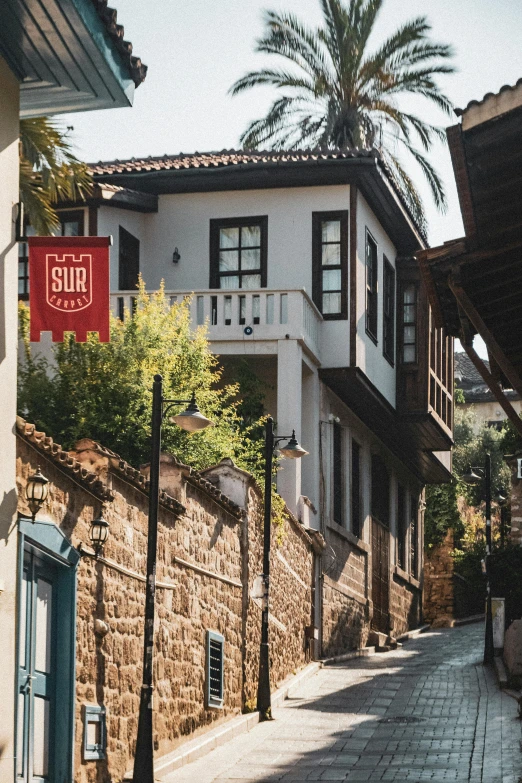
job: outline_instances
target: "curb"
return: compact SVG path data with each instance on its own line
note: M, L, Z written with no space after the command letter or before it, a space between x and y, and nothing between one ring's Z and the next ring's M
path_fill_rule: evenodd
M206 755L216 748L223 745L235 737L249 731L260 722L258 711L239 716L195 738L184 743L169 754L156 760L154 767L154 780L161 780L171 772ZM291 676L282 686L272 693L271 698L272 707L279 707L289 695L292 690L300 685L302 681L315 674L322 668L322 662L315 660L295 675ZM133 772L125 772L124 781L132 780Z
M398 642L405 642L413 638L415 638L431 629L431 624L426 624L422 626L407 632L396 638Z
M465 618L454 620L453 627L458 627L480 622L484 621L485 615L483 614L479 614Z
M321 668L360 657L367 657L375 654L375 647L366 647L349 653L343 654L329 658L323 659L320 662Z

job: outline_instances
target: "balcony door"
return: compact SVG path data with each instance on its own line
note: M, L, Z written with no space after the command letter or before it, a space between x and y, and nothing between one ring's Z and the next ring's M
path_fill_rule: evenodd
M50 556L34 544L22 538L23 561L19 585L18 670L17 722L16 741L17 748L16 769L18 783L69 783L72 779L73 694L74 690L74 594L75 570L70 565Z

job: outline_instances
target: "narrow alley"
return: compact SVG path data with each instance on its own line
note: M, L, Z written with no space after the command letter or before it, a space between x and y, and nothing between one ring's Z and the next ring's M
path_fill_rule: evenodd
M173 772L165 779L165 783L235 783L285 781L451 781L475 783L520 783L522 779L521 727L515 699L499 690L493 674L482 666L483 625L477 624L461 628L431 631L412 640L396 651L353 660L324 668L301 685L275 714L276 721L261 724L197 761Z

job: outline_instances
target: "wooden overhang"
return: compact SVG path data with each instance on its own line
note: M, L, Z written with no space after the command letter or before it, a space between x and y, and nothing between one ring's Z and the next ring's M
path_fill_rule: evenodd
M22 118L68 112L131 106L135 88L145 79L147 68L133 53L131 43L125 40L123 27L117 23L116 11L108 6L106 0L4 0L0 5L0 52L20 84L20 114Z
M466 234L463 238L448 242L442 246L421 251L416 254L428 291L436 324L460 339L469 356L521 435L522 425L502 391L502 387L522 391L522 81L513 88L504 88L504 95L488 96L481 102L473 102L463 113L463 123L448 129L448 136ZM491 367L490 372L472 348L474 334L480 334L487 346Z
M451 437L445 436L434 443L432 425L427 421L429 414L425 415L426 421L420 422L418 417L412 422L401 416L371 382L360 368L353 367L343 368L319 368L319 375L321 379L383 443L423 484L448 483L452 475L441 462L432 454L432 450L450 450L452 443Z

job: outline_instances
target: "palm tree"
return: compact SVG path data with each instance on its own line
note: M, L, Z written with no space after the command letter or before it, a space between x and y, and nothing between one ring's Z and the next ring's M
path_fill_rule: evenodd
M418 17L401 26L371 54L368 50L368 42L384 0L349 0L347 5L341 0L320 0L324 21L317 29L308 28L295 15L265 11L266 32L257 42L256 51L281 57L294 66L289 69L284 66L253 71L236 81L229 91L234 95L258 85L271 85L282 91L263 118L253 121L239 139L246 150L266 146L276 149L295 149L300 147L376 149L384 159L419 223L425 228L424 210L419 193L401 163L401 148L411 153L425 175L438 208L444 210L446 206L444 186L436 171L414 142L419 142L424 152L428 152L436 138L445 139L444 131L415 115L401 110L397 99L402 93L425 97L448 115L453 107L435 81L435 75L452 73L455 69L444 61L453 55L450 46L431 42L427 36L431 28L425 17Z
M20 200L24 207L25 216L38 235L50 235L59 228L60 224L53 205L60 201L83 199L92 191L92 179L86 165L78 160L72 153L67 130L45 116L20 120Z

